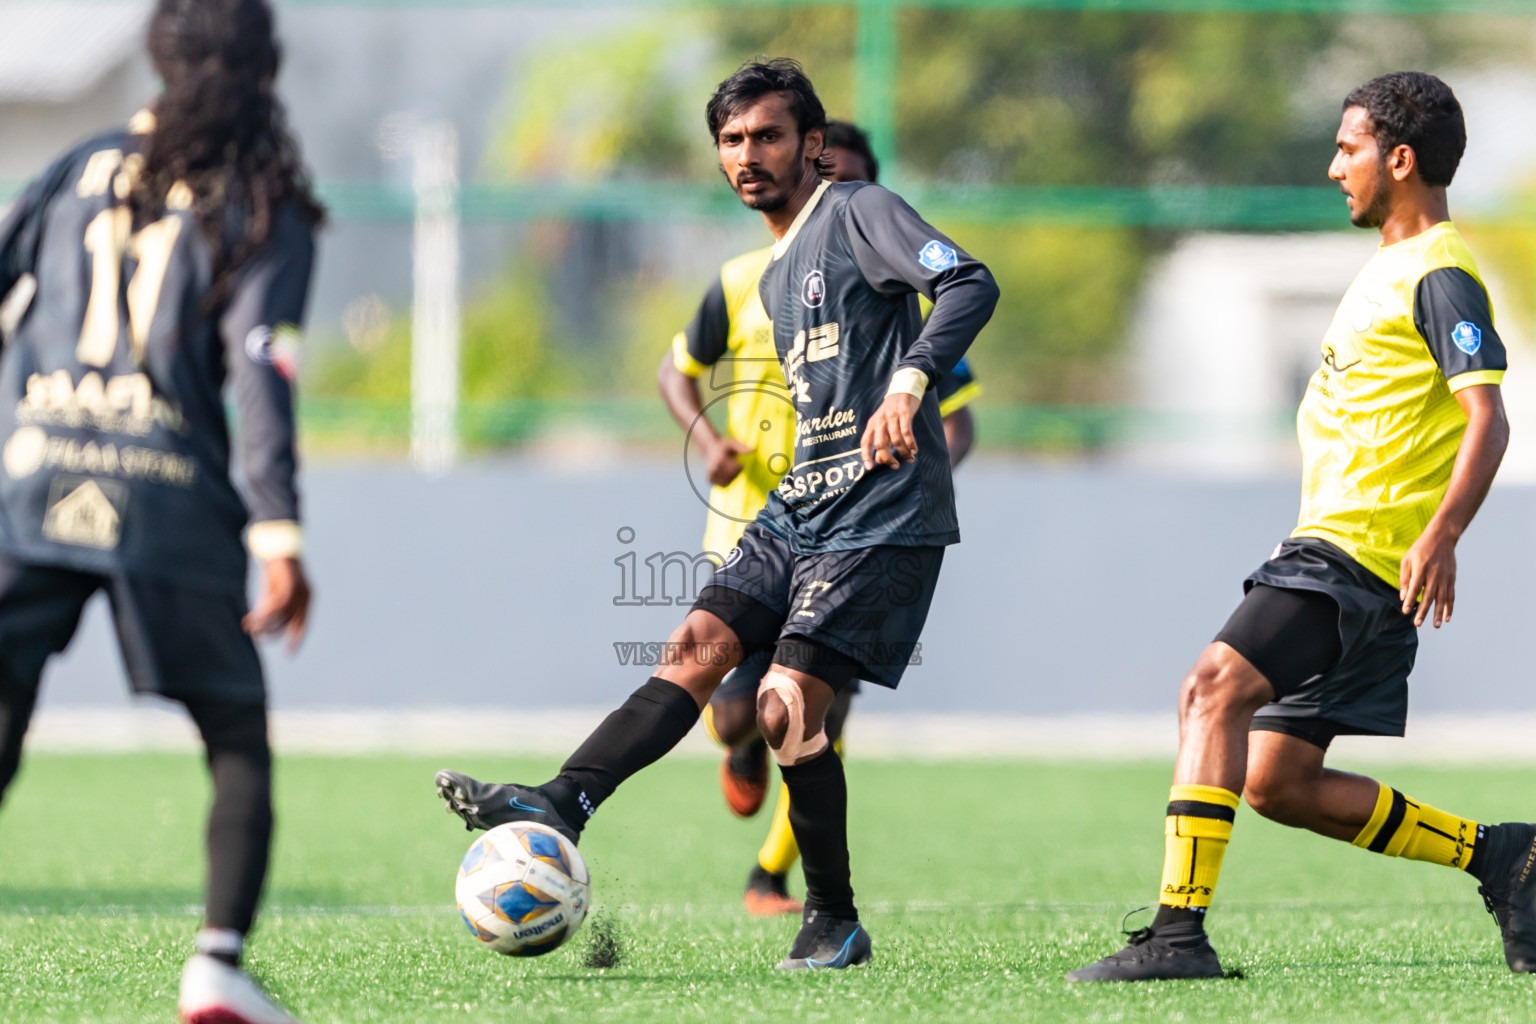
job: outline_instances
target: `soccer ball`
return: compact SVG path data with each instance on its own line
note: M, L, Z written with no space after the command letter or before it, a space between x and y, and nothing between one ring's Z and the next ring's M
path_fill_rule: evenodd
M475 840L460 864L455 887L457 904L462 919L479 942L500 953L517 956L538 956L556 949L579 929L589 905L590 874L575 845L548 826L527 821L498 825Z

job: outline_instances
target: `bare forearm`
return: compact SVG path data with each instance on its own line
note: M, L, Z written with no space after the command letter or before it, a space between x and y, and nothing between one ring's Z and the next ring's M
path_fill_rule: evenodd
M1446 531L1452 538L1460 539L1486 497L1508 444L1509 428L1501 403L1479 404L1470 412L1468 425L1459 448L1445 496L1427 529Z
M969 409L963 407L944 417L943 423L951 468L956 468L968 455L974 443L974 421Z
M699 440L714 440L719 436L708 419L703 415L702 398L697 380L683 373L676 368L669 353L663 359L657 378L658 389L672 416L685 433L696 432Z

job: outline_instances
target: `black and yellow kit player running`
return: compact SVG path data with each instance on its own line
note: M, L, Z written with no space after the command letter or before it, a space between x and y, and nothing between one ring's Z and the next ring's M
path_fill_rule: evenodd
M1380 249L1350 286L1323 340L1320 361L1297 415L1303 462L1302 504L1297 528L1244 583L1245 597L1216 637L1257 668L1273 688L1275 699L1254 714L1251 730L1284 733L1324 750L1340 734L1403 735L1408 683L1419 639L1399 593L1399 566L1444 497L1467 421L1454 393L1468 386L1500 384L1507 359L1475 261L1453 225L1444 221L1417 235ZM1200 923L1212 899L1240 795L1216 786L1175 785L1166 812L1166 855L1158 921L1133 935L1124 951L1067 975L1074 981L1220 976L1222 971ZM1473 874L1500 927L1508 963L1516 971L1536 970L1536 827L1523 823L1483 825L1433 807L1382 784L1374 811L1352 844L1375 853L1450 866Z
M691 323L673 339L672 364L683 374L695 378L708 376L715 392L724 392L725 433L752 446L738 457L742 470L729 484L710 489L703 549L722 560L738 541L747 524L753 521L787 468L795 430L795 413L774 346L772 325L757 293L762 273L773 256L771 246L728 260L711 284Z

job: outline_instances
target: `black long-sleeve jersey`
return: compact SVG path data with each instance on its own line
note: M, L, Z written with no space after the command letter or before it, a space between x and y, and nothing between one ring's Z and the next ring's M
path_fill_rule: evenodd
M0 549L21 560L101 573L145 574L218 589L243 588L248 561L240 534L249 520L251 548L264 557L297 553L299 515L291 380L314 256L313 228L293 206L275 210L270 238L241 268L226 301L210 311L203 307L212 282L213 251L191 212L191 190L174 186L159 220L136 226L126 200L148 136L122 130L92 140L66 153L29 187L0 225L0 296L30 274L36 290L18 326L0 351ZM227 383L238 419L237 457L245 478L244 498L231 480L231 437L223 399Z
M758 520L802 554L880 545L923 546L957 543L959 532L938 397L932 385L953 369L992 314L999 294L989 270L924 221L897 195L869 182L823 183L777 246L760 283L760 296L774 326L775 343L798 415L793 462ZM864 471L859 447L865 427L886 396L895 372L910 367L929 382L912 425L919 452L914 464ZM930 297L935 306L924 324L917 295Z

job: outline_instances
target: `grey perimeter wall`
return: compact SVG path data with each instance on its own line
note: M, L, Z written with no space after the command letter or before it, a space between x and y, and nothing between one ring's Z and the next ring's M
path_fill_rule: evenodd
M664 640L685 609L673 605L615 606L624 591L622 561L633 553L640 596L651 594L647 556L698 550L704 513L679 460L650 459L571 469L552 456L477 463L435 480L395 465L319 465L307 473L310 562L319 595L310 637L297 656L267 649L274 707L568 707L614 704L649 675L645 667L621 666L615 644ZM922 664L910 668L898 694L880 691L864 699L871 710L997 712L1028 715L1159 710L1171 707L1180 677L1238 600L1242 578L1292 527L1297 500L1296 481L1239 482L1189 479L1111 465L1055 466L978 458L963 468L957 481L964 543L950 549L922 647ZM1459 552L1461 569L1456 621L1438 633L1426 627L1412 691L1416 711L1536 709L1531 677L1533 582L1536 578L1536 490L1496 488ZM46 705L125 704L123 677L103 607L96 605L71 650L55 661L44 684ZM681 599L681 568L674 564L657 599Z

